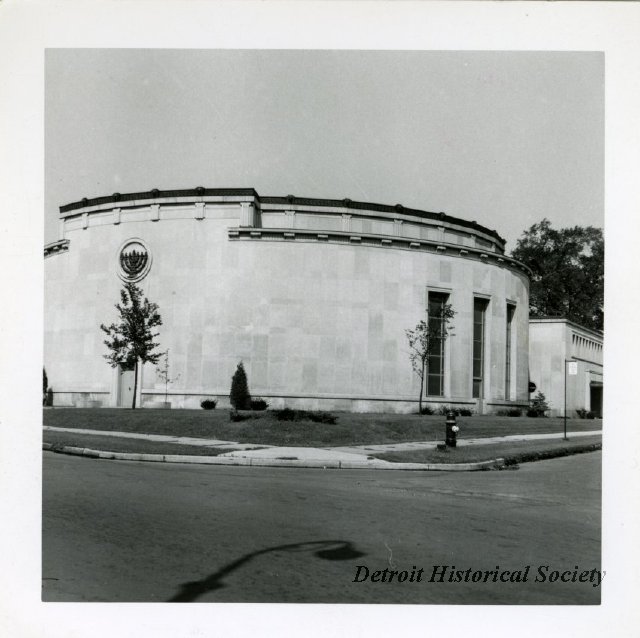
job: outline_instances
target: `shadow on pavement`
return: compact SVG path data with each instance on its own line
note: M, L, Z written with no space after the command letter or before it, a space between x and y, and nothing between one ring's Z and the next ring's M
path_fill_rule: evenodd
M183 583L180 587L180 591L166 602L193 602L204 594L224 587L223 579L236 570L256 557L273 551L311 552L319 558L326 560L348 560L357 558L367 555L362 552L356 550L351 542L339 540L324 540L290 544L271 547L250 553L226 565L216 572L199 581Z

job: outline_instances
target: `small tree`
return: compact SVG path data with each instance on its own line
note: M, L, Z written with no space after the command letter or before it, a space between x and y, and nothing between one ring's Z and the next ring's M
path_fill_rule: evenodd
M251 409L251 400L246 373L242 362L240 362L232 378L230 394L230 401L232 405L236 410L241 409Z
M527 412L527 416L532 417L546 417L546 412L550 409L545 396L540 390L535 397L531 400L530 407Z
M445 340L449 334L452 327L451 323L455 313L450 304L445 303L439 306L439 311L434 315L428 317L428 321L421 320L413 330L405 330L410 350L409 357L413 370L420 380L419 403L419 412L422 413L422 402L425 379L428 373L428 367L429 359L441 342Z
M167 403L168 389L168 385L176 381L181 377L179 373L174 377L170 377L169 348L167 351L161 355L163 359L162 363L158 366L157 371L158 376L165 385L165 403Z
M124 366L129 368L134 367L134 388L132 404L132 409L136 408L136 400L139 364L150 363L156 364L162 353L153 353L154 349L159 345L153 341L159 334L152 329L163 324L156 304L149 302L147 298L143 296L142 290L133 283L126 283L124 287L120 292L121 298L121 303L114 305L119 314L119 322L107 326L101 324L100 329L109 336L104 342L111 352L104 357L112 367Z

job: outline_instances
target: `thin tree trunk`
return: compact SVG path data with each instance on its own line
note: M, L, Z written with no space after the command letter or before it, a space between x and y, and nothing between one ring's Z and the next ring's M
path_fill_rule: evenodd
M134 387L132 403L132 409L136 409L137 384L138 378L138 362L136 359L134 370Z
M420 384L419 405L419 413L421 416L422 412L422 401L424 386L425 368L424 364L422 368L422 373L420 377Z

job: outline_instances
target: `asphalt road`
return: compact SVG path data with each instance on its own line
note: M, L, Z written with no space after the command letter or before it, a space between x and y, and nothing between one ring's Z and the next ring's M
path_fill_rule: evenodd
M43 479L43 601L134 601L519 604L598 604L602 586L595 586L600 565L600 452L522 465L520 470L466 473L324 470L182 465L104 461L45 453ZM470 582L476 571L489 572L486 582ZM570 582L548 582L554 571ZM443 566L448 566L442 583L438 581ZM441 566L433 583L433 567ZM398 572L389 583L390 571Z

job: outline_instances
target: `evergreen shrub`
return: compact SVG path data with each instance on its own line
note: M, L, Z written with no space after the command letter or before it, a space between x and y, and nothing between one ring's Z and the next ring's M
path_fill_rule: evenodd
M232 378L230 394L230 401L232 406L237 410L247 410L251 409L251 400L246 373L242 362L240 362Z

